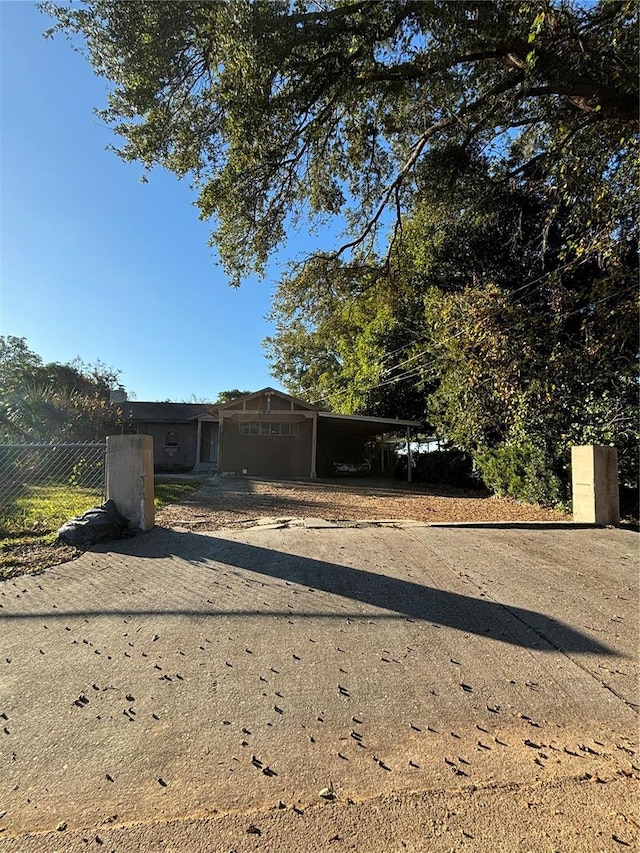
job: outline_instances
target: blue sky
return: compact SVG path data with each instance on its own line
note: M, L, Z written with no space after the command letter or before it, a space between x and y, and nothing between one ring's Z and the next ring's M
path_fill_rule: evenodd
M0 334L25 337L30 347L47 361L98 360L121 370L121 382L140 400L214 399L219 391L236 387L254 390L273 383L262 346L263 337L273 331L265 320L273 282L249 282L237 291L230 287L213 251L207 244L210 226L199 221L192 191L170 174L155 170L148 184L140 183L143 167L124 163L106 148L114 136L93 114L93 108L105 105L107 86L62 36L46 41L42 35L49 22L33 3L1 1L0 8Z

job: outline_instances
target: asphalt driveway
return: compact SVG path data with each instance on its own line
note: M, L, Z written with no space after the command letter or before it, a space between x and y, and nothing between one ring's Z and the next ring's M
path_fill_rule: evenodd
M580 781L590 803L578 825L569 813L548 843L570 843L561 849L608 850L637 841L637 817L632 817L638 775L638 541L634 532L563 527L428 527L424 525L343 527L311 520L296 527L265 526L209 533L163 529L96 550L36 577L20 578L0 586L0 850L132 849L157 850L333 849L339 841L309 836L322 809L367 808L384 797L446 796L449 804L460 797L472 811L493 790L545 790ZM455 845L487 851L478 811L474 831L456 830ZM450 849L425 840L424 822L417 821L414 838L406 818L408 849ZM206 821L208 841L175 841ZM375 848L356 842L350 849L401 849L380 838ZM220 820L243 821L225 835ZM516 832L507 819L492 833Z

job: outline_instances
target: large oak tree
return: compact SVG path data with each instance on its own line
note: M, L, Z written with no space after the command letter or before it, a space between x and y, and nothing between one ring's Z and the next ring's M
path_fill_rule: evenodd
M107 105L98 111L120 137L119 156L151 169L158 164L193 182L202 218L212 221L212 237L233 284L264 268L269 256L294 230L335 219L343 229L342 239L319 247L282 278L274 299L275 334L267 343L275 374L293 391L353 411L367 409L386 414L424 413L439 432L474 454L488 472L504 458L550 484L545 497L560 496L568 444L577 441L615 442L628 460L638 432L632 425L637 395L637 328L638 20L635 0L496 0L492 2L385 0L166 2L88 0L75 6L42 4L57 21L52 31L65 31L112 86Z
M380 226L403 214L421 187L425 156L433 147L481 148L514 173L547 174L561 199L622 182L638 119L638 31L635 1L585 3L574 0L495 0L491 2L387 0L352 2L345 0L231 0L227 2L85 0L76 5L42 4L57 20L56 28L76 37L97 72L113 83L108 105L99 112L121 138L120 156L151 168L158 164L194 181L202 217L214 221L213 239L234 283L253 270L262 271L269 254L301 218L339 215L347 223L346 249L370 249ZM606 242L606 234L585 233L576 221L575 251L587 251ZM609 227L631 210L612 209L611 189L603 189L602 213L607 206Z

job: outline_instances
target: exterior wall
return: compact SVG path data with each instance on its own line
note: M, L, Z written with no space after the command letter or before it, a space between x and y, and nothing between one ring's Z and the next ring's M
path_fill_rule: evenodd
M291 401L275 395L271 395L271 411L291 411ZM257 398L255 402L258 403L262 411L266 411L267 405L266 395L262 395L261 397ZM252 399L251 406L253 409L254 402Z
M146 434L153 436L154 467L156 471L184 470L193 468L196 464L197 442L197 422L186 423L139 423L138 428L138 434ZM177 446L171 447L166 446L167 436L171 432L176 433Z
M225 411L230 412L260 412L264 413L273 412L308 411L314 407L302 405L289 398L283 397L276 392L271 393L265 393L250 397L250 398L232 402L224 406Z
M260 416L224 417L222 423L219 468L220 473L233 473L242 474L245 470L247 475L277 478L284 477L309 477L311 469L312 431L312 418L287 418L282 415L271 417L265 413ZM299 436L241 435L239 431L240 422L259 420L277 420L299 423Z

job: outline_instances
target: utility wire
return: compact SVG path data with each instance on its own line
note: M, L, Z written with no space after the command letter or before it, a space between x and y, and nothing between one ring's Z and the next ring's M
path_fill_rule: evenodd
M367 390L372 390L399 382L414 378L419 378L422 374L422 368L416 367L397 376L371 386ZM636 286L624 290L620 293L615 293L566 314L562 319L581 313L588 308L593 308L598 305L616 297L621 297L633 291L637 290ZM503 334L521 327L527 325L527 321L523 320L518 323L499 331ZM430 352L419 353L410 360L416 359L422 356L425 360L432 356ZM452 336L449 340L453 340L461 335L464 332L460 331L457 335ZM480 340L485 340L486 336Z
M534 280L529 281L512 291L504 291L504 295L510 298L523 291L545 280L552 273L545 273ZM398 368L418 358L420 353L398 363L391 367L385 369L384 374L389 373ZM564 266L552 271L554 273L561 272L569 268L572 265L567 262ZM454 340L461 335L464 331L459 331L450 338ZM457 325L454 320L448 324L452 330ZM585 263L586 261L580 262Z

